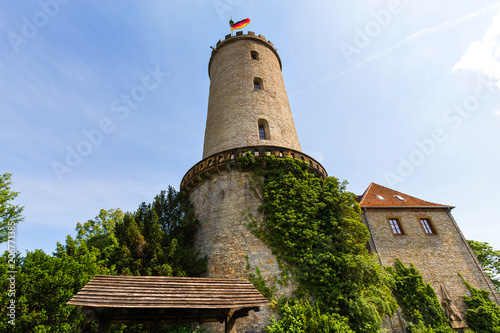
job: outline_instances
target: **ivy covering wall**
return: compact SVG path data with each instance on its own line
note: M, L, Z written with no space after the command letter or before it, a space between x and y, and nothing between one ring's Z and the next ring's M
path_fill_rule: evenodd
M343 332L347 329L362 332L375 332L380 330L382 318L386 315L392 316L397 306L390 289L394 280L365 248L370 234L360 219L360 208L356 200L356 195L346 190L346 184L333 177L320 178L311 173L307 163L292 158L277 158L272 156L256 159L248 153L239 159L239 163L243 170L252 171L251 181L256 193L262 200L263 219L259 220L249 214L249 228L272 249L283 268L282 282L286 283L287 277L292 276L297 287L294 300L287 299L276 302L278 311L284 317L273 325L270 332L285 332L291 328L290 318L296 313L309 314L310 320L323 322L338 328L333 330L321 329L317 332ZM304 325L308 320L301 321ZM288 321L290 325L284 325Z
M437 296L431 285L424 282L421 273L411 264L409 268L400 261L396 259L395 264L395 269L388 267L387 269L395 279L395 283L393 287L393 292L402 311L403 317L409 324L407 328L407 332L425 332L429 333L433 332L452 333L456 332L451 327Z

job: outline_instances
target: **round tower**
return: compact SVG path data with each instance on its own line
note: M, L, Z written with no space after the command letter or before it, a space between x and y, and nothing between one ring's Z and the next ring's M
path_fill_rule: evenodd
M239 33L235 36L228 35L224 41L219 41L213 50L209 64L210 89L203 155L204 158L222 151L234 148L250 146L274 146L290 148L299 151L301 150L297 136L281 72L281 60L274 46L261 35L257 36L250 31L247 36Z
M269 248L249 231L247 217L249 213L256 218L262 217L259 208L261 202L251 187L249 174L238 168L236 159L246 153L250 153L257 157L271 154L277 157L289 157L308 162L311 170L319 176L327 176L326 171L317 161L301 152L281 73L281 60L273 44L262 35L256 36L252 31L245 35L239 31L235 36L229 35L214 48L209 63L210 89L203 158L186 173L181 183L181 191L189 196L195 208L195 214L200 223L195 239L195 245L208 259L208 277L219 278L248 278L248 274L258 267L264 279L271 280L280 275L280 269L275 256ZM268 325L271 314L270 310L265 308L237 321L236 332L248 331L261 332ZM281 294L290 296L292 286L280 290Z

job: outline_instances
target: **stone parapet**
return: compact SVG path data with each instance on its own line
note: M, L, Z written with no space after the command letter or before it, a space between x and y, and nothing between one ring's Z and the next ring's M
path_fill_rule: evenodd
M265 36L259 34L257 37L255 33L256 32L248 31L248 34L244 34L242 31L238 31L234 36L230 34L226 35L224 40L220 39L217 43L215 48L213 48L212 55L209 62L208 70L210 76L210 71L213 55L220 50L220 48L224 46L232 43L236 41L244 39L248 39L256 41L266 46L274 53L278 60L280 68L281 70L282 66L281 60L278 53L276 49L271 41L266 40Z
M281 147L265 146L250 146L224 151L210 156L197 163L186 173L181 182L180 189L182 193L187 194L206 180L219 173L225 170L229 170L239 167L237 158L242 156L246 153L250 153L257 158L261 158L267 155L272 155L281 158L289 157L303 161L309 164L310 171L320 177L327 177L327 172L321 164L311 157L301 152Z

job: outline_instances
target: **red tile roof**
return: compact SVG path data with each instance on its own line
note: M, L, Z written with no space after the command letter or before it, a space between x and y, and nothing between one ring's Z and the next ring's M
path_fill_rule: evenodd
M363 195L359 199L360 207L376 207L385 208L383 207L400 208L454 208L453 206L437 204L419 199L383 186L373 183L371 183ZM398 199L398 196L405 200ZM381 198L377 197L378 194Z

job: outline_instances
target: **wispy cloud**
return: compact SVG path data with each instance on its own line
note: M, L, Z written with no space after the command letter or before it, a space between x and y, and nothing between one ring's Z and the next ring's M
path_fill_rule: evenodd
M354 67L341 72L332 76L327 77L320 80L317 82L320 84L333 79L338 78L357 70L362 67L371 62L384 57L388 55L401 46L411 41L424 35L430 35L442 32L447 30L460 24L477 17L483 14L500 8L500 4L496 4L476 11L463 17L451 20L432 27L421 30L407 37L396 43L385 51L384 52L375 54L364 60ZM497 56L500 56L500 48L498 48Z
M492 25L486 32L484 36L478 41L472 43L462 57L458 63L454 66L453 70L473 70L490 77L496 81L499 88L500 88L500 9L498 14L494 17Z

